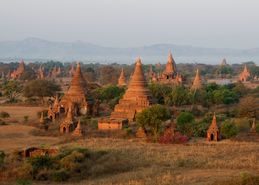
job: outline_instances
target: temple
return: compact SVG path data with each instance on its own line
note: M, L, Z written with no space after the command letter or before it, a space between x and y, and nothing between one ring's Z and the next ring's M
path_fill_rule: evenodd
M120 76L118 80L118 86L126 86L126 81L124 73L124 69L122 67L121 71Z
M252 126L250 130L250 133L255 134L256 132L256 122L254 117L253 121Z
M199 71L199 69L196 70L196 75L193 82L191 89L192 90L196 90L201 89L202 85L202 82L201 77Z
M54 121L59 117L60 113L60 104L58 96L56 94L56 97L52 106L49 107L48 112L48 118L52 120L53 121Z
M225 66L228 65L227 62L225 58L224 57L220 64L221 66Z
M161 83L166 84L171 84L178 85L182 83L182 77L177 71L176 64L174 60L171 52L169 52L168 59L165 69L162 73L163 74L157 74L152 76L152 81Z
M75 128L74 121L74 117L72 109L72 106L70 106L66 117L60 125L60 133L69 133L73 132Z
M81 124L80 119L79 119L76 127L75 130L74 130L72 135L74 136L78 136L77 137L83 136L84 132L82 128L81 129Z
M246 64L245 66L239 77L239 79L241 82L245 82L249 79L250 75L249 69L248 71Z
M37 72L37 78L40 79L44 79L45 75L44 74L44 67L40 66L40 67Z
M14 79L20 78L21 76L25 71L25 64L23 60L22 60L19 65L17 69L13 71L10 75L11 78Z
M113 129L111 128L121 129L123 124L127 123L129 121L134 121L135 119L136 114L146 108L153 104L155 102L148 88L147 87L147 82L145 78L143 73L141 60L139 57L136 61L135 65L135 69L133 74L130 80L127 90L122 98L116 106L109 119L105 119L105 118L99 120L98 124L98 128L101 129L108 128Z
M70 86L68 90L62 98L60 102L60 105L63 110L64 108L66 113L71 103L72 105L76 115L81 114L86 115L84 114L89 114L90 116L93 112L93 107L94 103L92 98L91 100L89 93L88 94L87 84L81 72L80 62L79 64L78 62L76 69L76 70L72 79Z
M220 139L220 134L219 129L217 125L216 117L215 112L213 118L213 119L211 124L207 132L207 140L210 141L219 141Z
M61 68L59 67L57 68L56 66L54 67L53 68L49 74L50 79L51 78L55 78L58 77L61 73Z

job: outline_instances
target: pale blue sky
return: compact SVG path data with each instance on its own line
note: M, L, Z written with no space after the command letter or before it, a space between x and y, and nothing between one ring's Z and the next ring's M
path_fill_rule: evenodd
M195 46L214 47L245 48L250 48L259 47L259 0L0 0L0 41L7 40L21 40L28 37L36 37L56 41L70 41L81 40L105 46L123 47L134 46L140 46L161 43L186 44Z

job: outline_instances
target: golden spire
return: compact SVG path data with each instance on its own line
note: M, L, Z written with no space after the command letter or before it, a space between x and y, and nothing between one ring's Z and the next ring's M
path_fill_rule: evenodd
M199 69L196 70L196 75L194 79L193 84L191 88L192 90L196 90L201 88L202 86L201 77L199 71Z

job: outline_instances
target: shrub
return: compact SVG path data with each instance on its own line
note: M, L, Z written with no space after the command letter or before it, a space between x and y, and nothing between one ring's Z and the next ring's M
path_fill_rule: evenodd
M55 171L52 175L52 179L55 181L60 182L65 181L69 179L69 173L64 169L60 169L62 170Z
M29 116L24 116L24 123L27 123L29 119Z
M17 185L31 185L31 182L29 180L23 179L17 179L16 182Z
M237 126L231 122L227 121L226 121L222 123L221 128L221 134L223 137L224 138L230 138L236 135L237 135L238 131Z
M192 136L194 131L195 122L193 114L189 112L181 112L177 118L177 129L183 134L188 136Z
M5 151L0 151L0 165L1 167L4 162L5 156L6 156L4 152Z
M9 118L10 117L9 113L2 111L0 113L0 118Z

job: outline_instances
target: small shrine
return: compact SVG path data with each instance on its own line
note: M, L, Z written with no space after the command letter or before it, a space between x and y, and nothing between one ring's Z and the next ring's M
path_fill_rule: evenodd
M220 132L217 124L215 112L213 116L212 122L207 132L207 141L219 141L220 139Z
M248 81L248 80L250 77L251 76L249 70L248 71L246 64L243 70L239 76L239 80L242 82L244 82Z

